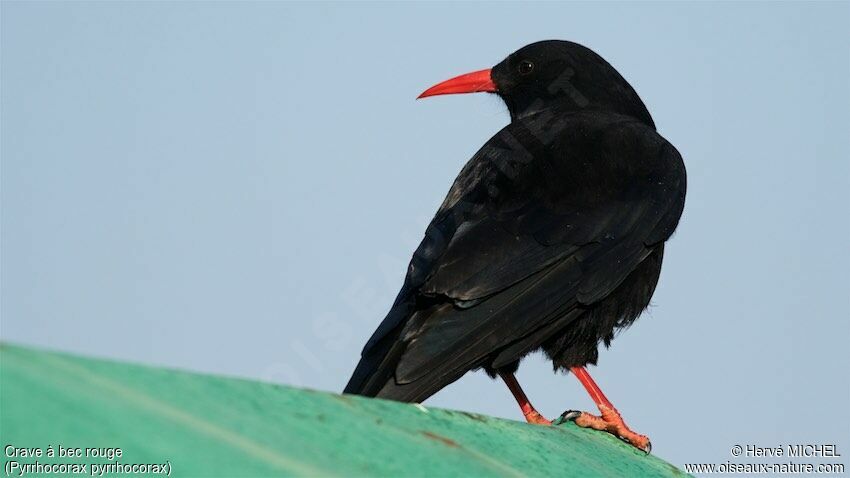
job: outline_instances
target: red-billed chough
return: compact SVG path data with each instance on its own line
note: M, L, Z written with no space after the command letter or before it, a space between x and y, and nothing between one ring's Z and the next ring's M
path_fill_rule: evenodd
M648 305L659 278L665 242L672 234L684 209L686 172L679 152L657 132L651 116L633 88L608 62L586 47L568 41L544 41L525 46L490 69L462 75L429 88L419 97L472 92L492 92L503 98L512 120L477 152L459 174L412 257L403 286L388 314L364 347L361 359L343 392L419 403L471 370L482 368L492 377L501 376L515 397L529 423L550 424L532 407L513 375L522 357L541 348L553 362L555 369L569 370L582 382L602 413L598 416L572 410L561 416L583 426L608 431L648 452L649 438L631 431L585 370L585 364L596 364L600 342L608 346L618 329L631 325Z

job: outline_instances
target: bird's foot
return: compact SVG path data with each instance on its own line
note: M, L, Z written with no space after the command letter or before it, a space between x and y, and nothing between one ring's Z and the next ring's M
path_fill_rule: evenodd
M533 409L529 411L524 413L525 418L527 422L531 424L542 425L550 425L553 423L547 419L538 412Z
M648 454L651 452L651 443L648 437L637 433L633 431L626 425L618 411L616 409L605 407L600 407L601 416L592 415L586 412L571 410L564 412L559 419L555 421L556 425L570 420L576 423L580 427L593 429L608 432Z

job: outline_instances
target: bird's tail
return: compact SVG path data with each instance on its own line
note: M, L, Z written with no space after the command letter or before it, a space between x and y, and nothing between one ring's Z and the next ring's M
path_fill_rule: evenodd
M372 397L376 397L388 382L394 382L394 375L395 367L403 351L403 346L396 341L398 331L383 338L369 348L364 350L360 360L343 392L349 394L354 394Z
M406 294L403 289L387 316L364 348L360 360L343 392L344 393L380 398L404 402L421 402L449 384L460 378L467 370L474 368L474 364L461 364L419 378L415 380L398 383L396 373L410 344L406 341L401 339L402 331L409 320L425 321L428 315L440 310L440 307L424 307L422 303L416 308L413 303L415 299Z
M395 377L397 368L409 344L399 338L402 330L414 311L413 299L406 295L403 289L387 316L364 348L360 360L343 392L343 393L374 397L406 402L420 402L426 399L447 383L432 384L425 380L409 384L398 384Z

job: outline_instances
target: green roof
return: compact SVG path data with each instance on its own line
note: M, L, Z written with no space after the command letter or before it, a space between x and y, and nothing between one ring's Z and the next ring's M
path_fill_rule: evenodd
M683 476L684 472L654 456L647 456L606 433L580 429L571 423L555 427L538 426L463 412L307 390L232 378L204 375L44 352L18 346L0 345L0 441L5 447L39 448L46 452L48 446L79 448L121 448L121 458L9 458L7 448L2 461L7 473L10 460L22 463L80 463L165 464L176 477L241 476L560 476Z

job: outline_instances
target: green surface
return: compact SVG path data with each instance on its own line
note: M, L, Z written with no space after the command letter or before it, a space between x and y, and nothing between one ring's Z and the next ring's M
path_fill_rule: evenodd
M471 414L380 400L318 392L230 378L223 378L43 352L6 344L0 347L0 442L5 446L46 448L50 445L84 449L88 447L121 447L122 458L10 458L3 454L4 473L12 460L25 463L78 463L169 464L172 476L443 476L680 476L685 474L655 456L647 456L607 434L580 429L571 423L556 427L543 427Z

